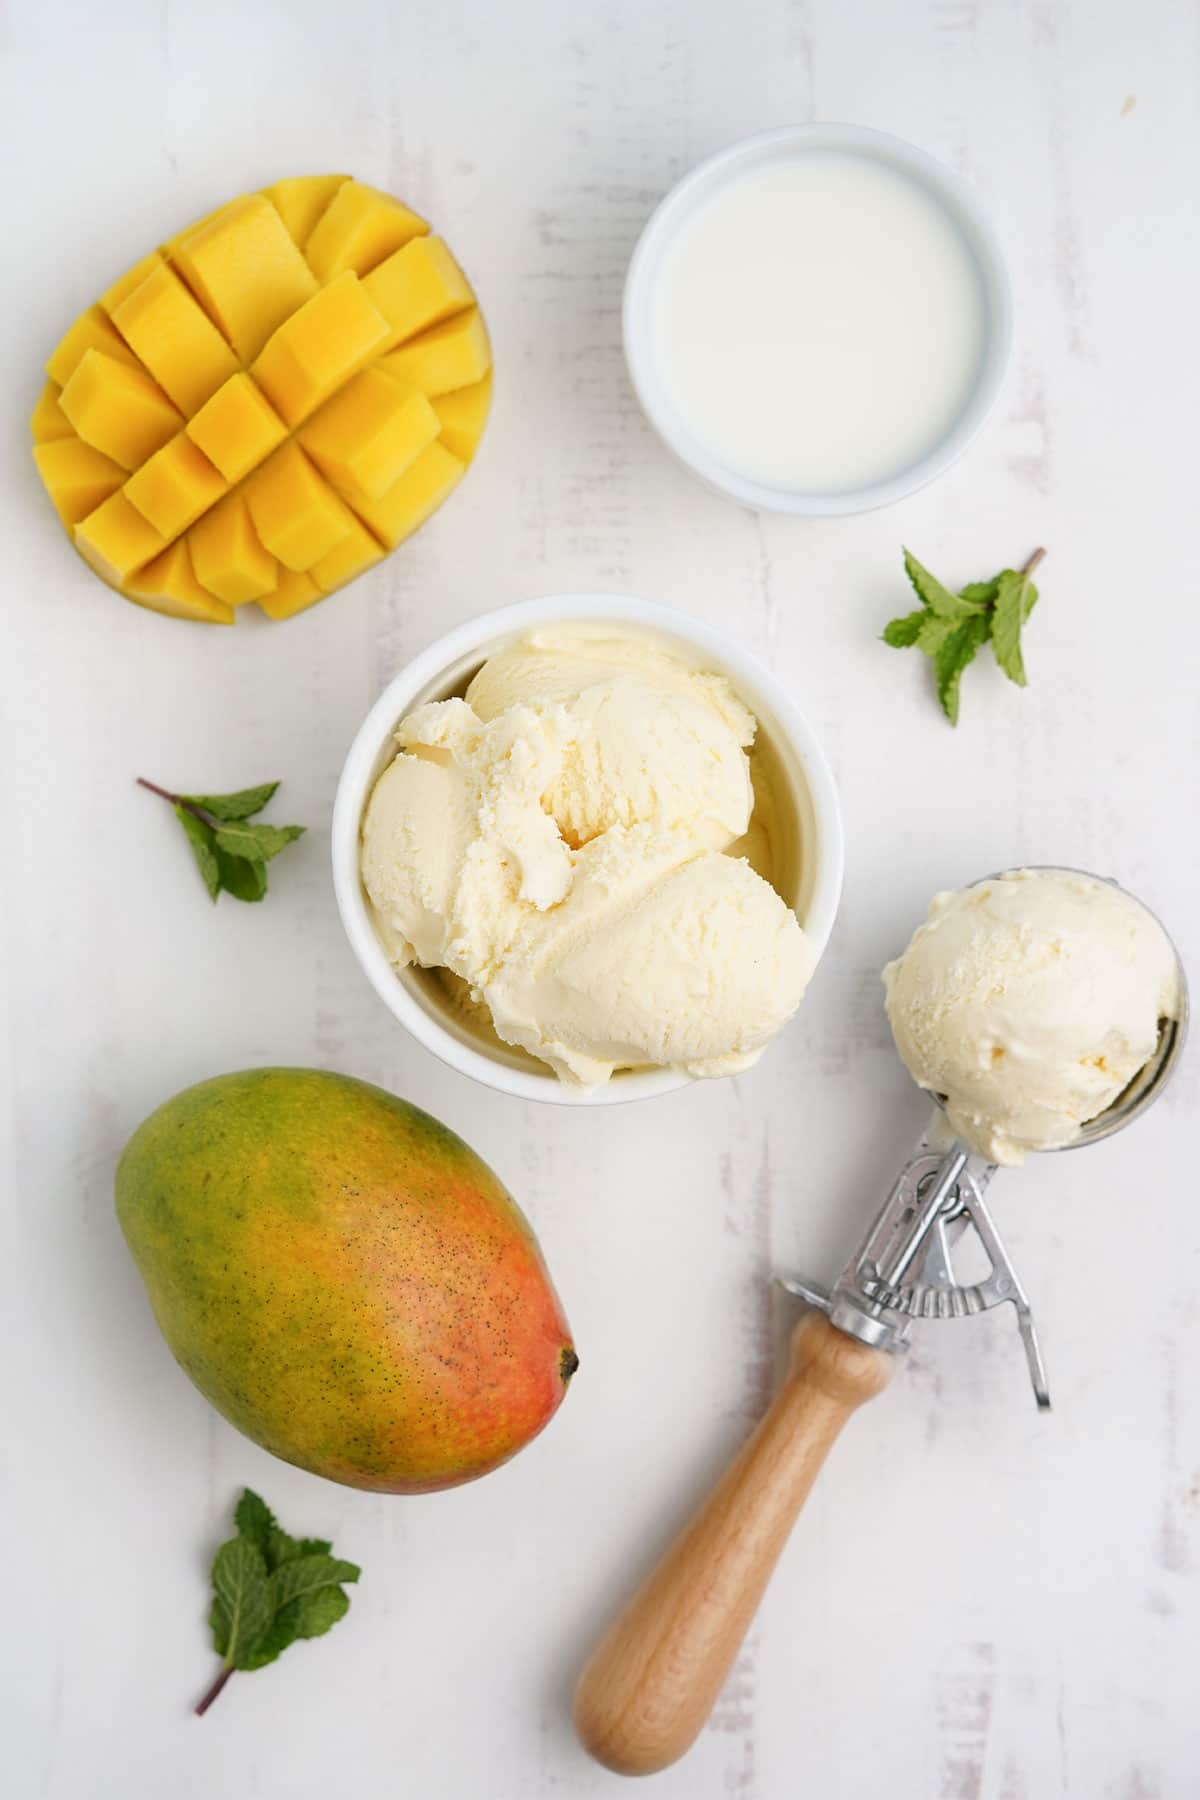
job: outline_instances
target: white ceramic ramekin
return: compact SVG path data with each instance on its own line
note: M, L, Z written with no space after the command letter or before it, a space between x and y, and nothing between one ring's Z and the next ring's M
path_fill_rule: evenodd
M645 226L629 265L624 294L623 323L625 353L633 385L647 417L682 464L711 487L754 510L815 517L855 514L888 505L927 485L956 461L982 426L996 398L1008 363L1012 335L1010 282L998 238L973 191L947 167L916 146L890 134L857 125L825 123L774 129L738 142L701 163L668 192ZM956 224L977 266L986 307L985 336L977 380L955 424L928 454L890 478L858 488L825 493L771 487L748 478L715 457L686 427L659 379L652 348L651 313L654 290L665 257L683 223L714 191L757 166L810 152L843 152L869 157L919 183Z
M672 642L696 666L725 676L759 721L759 740L771 762L772 789L796 848L790 877L781 884L818 956L826 945L838 907L843 872L843 842L839 804L833 778L813 731L778 680L724 634L672 610L638 599L599 594L545 597L518 604L471 621L434 643L392 680L366 718L351 747L339 782L332 822L332 864L337 905L353 951L383 1003L420 1043L454 1069L514 1097L564 1104L611 1104L671 1092L691 1078L670 1070L622 1072L595 1090L567 1085L520 1052L484 1042L458 1015L428 972L394 969L378 937L360 877L361 820L376 779L395 753L394 732L401 719L420 703L461 693L482 662L525 632L569 622L640 628Z

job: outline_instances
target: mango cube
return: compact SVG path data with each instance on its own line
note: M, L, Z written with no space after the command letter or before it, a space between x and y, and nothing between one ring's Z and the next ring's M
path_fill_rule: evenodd
M31 416L31 432L35 445L75 435L73 428L62 411L59 402L61 391L55 382L47 381Z
M276 328L317 291L317 281L272 204L260 195L252 195L227 207L184 238L172 255L181 274L244 363L253 360Z
M304 249L316 225L338 191L350 179L343 175L311 176L285 179L262 191L279 213L288 232L299 248Z
M362 371L319 410L299 434L301 444L324 474L340 488L373 499L382 498L421 451L439 435L439 420L426 397L389 376L375 366Z
M363 287L390 327L388 348L473 305L473 290L443 239L439 237L416 238L389 257L364 279Z
M255 600L274 619L288 618L361 573L417 527L452 490L476 448L489 409L491 352L471 289L446 246L411 208L351 177L330 174L289 178L218 207L127 268L66 332L47 363L47 380L29 423L42 483L82 558L130 601L175 616L228 624L236 607Z
M82 521L125 482L125 472L120 466L78 437L71 435L43 442L35 446L34 457L43 481L62 522L69 528Z
M166 546L164 539L121 492L116 492L75 527L75 547L105 581L118 586L136 571L160 554Z
M449 451L468 464L475 453L489 413L492 382L490 372L482 381L432 399L431 405L440 425L440 441Z
M491 354L489 340L478 308L472 307L411 339L382 359L380 366L433 398L480 382L491 369Z
M309 574L282 570L278 586L273 592L258 599L259 608L273 620L281 621L294 615L326 597L325 592Z
M389 336L387 322L367 297L364 286L353 271L345 271L297 310L274 334L253 366L253 375L286 422L294 427L380 350Z
M163 253L156 249L129 269L101 295L99 303L102 310L111 318L117 307L146 280L156 268L163 266Z
M281 572L273 556L264 548L254 528L244 492L238 491L229 494L191 528L188 536L193 568L198 580L209 593L235 607L252 600L258 600L275 589Z
M186 540L181 539L125 582L124 591L135 603L170 616L208 623L231 624L235 621L232 608L207 592L195 578Z
M391 550L418 529L443 502L465 473L465 465L436 440L428 446L388 492L379 500L355 500L355 510L374 534Z
M61 388L65 387L89 350L99 350L109 357L132 367L138 367L138 358L124 341L99 306L93 306L78 318L59 342L45 366L47 375Z
M289 441L246 481L245 492L254 527L265 548L288 568L298 572L309 570L339 544L353 526L353 516L327 485L296 444Z
M307 572L323 593L331 593L383 558L386 553L383 546L356 517L348 533L336 547L311 567Z
M125 495L166 540L176 537L225 494L226 481L186 434L181 432L147 460L125 484Z
M347 180L338 190L316 224L305 244L307 260L318 279L325 284L347 269L363 276L411 239L429 232L429 224L394 198L357 181Z
M228 344L172 268L160 261L147 278L112 310L113 323L170 399L187 415L191 415L238 371L238 362Z
M136 468L181 429L183 419L156 383L146 373L89 348L63 390L60 401L61 409L79 436L130 471Z
M230 484L236 482L262 461L287 435L287 428L248 374L238 373L216 392L186 425L188 435Z

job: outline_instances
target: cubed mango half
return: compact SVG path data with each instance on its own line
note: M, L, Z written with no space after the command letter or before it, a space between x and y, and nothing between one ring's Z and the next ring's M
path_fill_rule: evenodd
M254 600L274 619L287 618L363 572L421 524L457 484L479 441L490 396L490 350L472 290L445 243L405 204L345 175L288 178L219 206L126 269L64 334L45 367L48 379L30 419L36 464L53 505L81 556L105 581L139 604L178 617L228 624L236 607Z

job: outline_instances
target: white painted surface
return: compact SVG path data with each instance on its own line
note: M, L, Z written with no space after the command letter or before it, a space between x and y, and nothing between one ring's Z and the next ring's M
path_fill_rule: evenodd
M782 1313L766 1280L772 1265L834 1272L923 1116L887 1041L878 976L935 889L1006 863L1059 861L1115 872L1162 912L1196 967L1200 858L1197 848L1196 205L1200 36L1185 1L766 0L483 4L10 4L0 14L6 218L2 819L0 1170L5 1202L3 1517L7 1600L0 1649L0 1787L15 1800L304 1800L350 1792L455 1800L586 1800L622 1790L574 1747L565 1699L593 1634L764 1402ZM1057 1411L1037 1417L1008 1320L926 1330L890 1392L850 1428L792 1545L714 1724L691 1758L652 1790L682 1800L875 1800L1175 1800L1200 1781L1197 1640L1200 1617L1200 1226L1192 1157L1200 1090L1195 1053L1154 1119L1120 1141L1002 1178L995 1204L1043 1324ZM403 1039L354 967L335 918L322 836L343 751L374 693L407 656L458 619L529 592L595 585L637 590L734 627L791 681L838 765L850 836L847 896L836 937L797 1025L752 1076L615 1113L535 1109L471 1087ZM334 601L287 626L204 633L124 608L72 561L39 494L22 433L44 352L100 285L183 218L284 172L342 167L396 189L444 224L484 296L498 354L497 406L484 452L463 491L411 547ZM414 1502L356 1496L271 1462L213 1416L166 1355L111 1218L111 1167L124 1136L167 1093L208 1072L274 1059L339 1067L391 1084L459 1128L513 1185L535 1222L575 1324L584 1364L560 1418L528 1454L477 1487ZM642 423L622 371L617 318L624 262L652 203L692 161L749 130L808 117L856 118L915 138L978 184L1008 242L1019 313L1014 367L993 425L944 481L890 512L827 525L747 516L688 481ZM187 1707L209 1678L203 1567L246 1480L298 1528L329 1533L366 1571L345 1626L230 1689L203 1723ZM956 580L1050 546L1022 695L987 667L970 671L957 735L940 720L917 661L877 645L880 624L903 605L900 541ZM134 773L216 788L282 775L280 814L314 827L279 865L264 909L208 908L172 821L131 784Z

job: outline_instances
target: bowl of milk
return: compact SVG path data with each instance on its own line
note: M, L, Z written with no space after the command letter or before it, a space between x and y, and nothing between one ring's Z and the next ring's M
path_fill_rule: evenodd
M643 409L670 449L701 479L749 508L812 516L846 515L890 504L931 481L957 459L986 420L1004 376L1011 341L1011 292L1000 244L975 196L953 172L917 147L881 131L851 125L821 124L777 129L743 140L699 165L669 193L649 220L630 263L624 298L624 342L631 377Z

